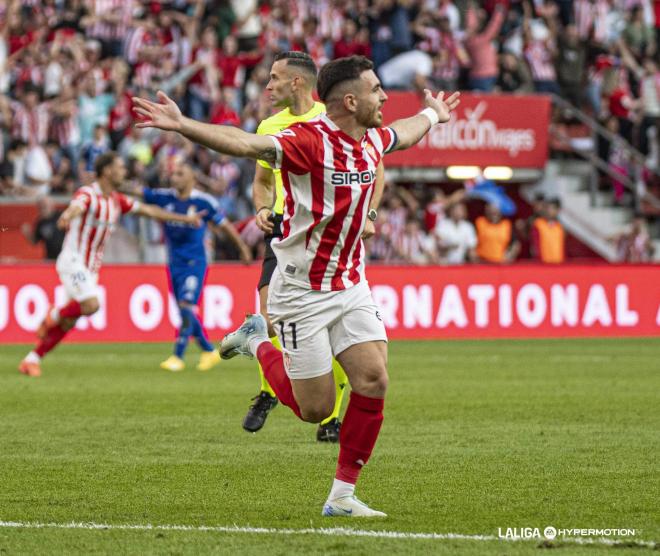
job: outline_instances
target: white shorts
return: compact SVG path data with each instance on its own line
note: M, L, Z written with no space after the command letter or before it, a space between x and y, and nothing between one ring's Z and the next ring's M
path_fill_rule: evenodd
M345 290L326 292L311 290L285 283L280 272L276 269L269 285L268 304L268 313L281 343L287 375L292 379L307 379L323 375L332 371L332 357L357 344L372 341L388 341L385 328L366 281Z
M56 270L69 298L79 302L94 297L98 297L98 291L97 286L98 276L90 271L83 262L82 258L79 254L62 251L58 257L56 263Z

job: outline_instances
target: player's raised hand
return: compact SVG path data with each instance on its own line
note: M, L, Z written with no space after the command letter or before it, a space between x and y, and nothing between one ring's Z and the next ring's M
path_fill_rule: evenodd
M180 131L182 124L183 116L177 104L162 91L158 91L157 96L159 101L158 103L139 97L133 97L132 99L135 111L142 120L134 125L138 128L145 128L152 127L168 131Z
M451 112L460 104L460 92L455 92L445 99L444 96L444 91L440 91L435 98L429 89L424 89L425 99L425 105L435 110L439 118L439 123L444 123L449 121Z

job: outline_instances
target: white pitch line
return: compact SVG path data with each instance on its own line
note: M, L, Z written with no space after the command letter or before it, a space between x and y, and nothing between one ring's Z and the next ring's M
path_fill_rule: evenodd
M377 530L363 530L339 527L329 528L269 528L242 526L235 525L231 526L160 525L144 524L109 524L89 522L51 523L6 521L0 521L0 528L35 529L46 529L117 530L154 531L174 531L258 534L275 535L312 535L423 540L457 540L480 541L504 541L508 542L527 541L543 541L543 539L505 538L492 535L474 535L454 533L423 533ZM655 548L659 545L654 541L610 539L605 538L567 537L554 540L559 543L571 543L585 545L629 546Z

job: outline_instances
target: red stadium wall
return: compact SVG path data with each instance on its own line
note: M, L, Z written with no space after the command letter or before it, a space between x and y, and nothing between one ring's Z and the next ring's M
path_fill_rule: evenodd
M370 267L368 273L374 296L391 338L465 338L619 336L660 336L660 266L535 266L504 267L486 266L447 267ZM166 341L174 339L177 309L168 298L168 285L165 269L158 266L106 266L101 272L102 310L90 319L82 319L70 341ZM0 343L30 342L50 303L63 301L64 292L51 265L0 266ZM254 311L257 304L255 288L259 272L258 266L216 265L210 268L208 280L200 306L204 322L212 338L219 338L242 321L246 311Z

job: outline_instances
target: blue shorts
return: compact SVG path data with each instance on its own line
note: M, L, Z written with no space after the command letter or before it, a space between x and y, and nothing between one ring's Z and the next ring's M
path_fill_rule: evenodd
M171 282L172 291L176 299L177 303L184 302L192 305L196 305L200 297L206 276L207 266L202 265L174 267L170 266L169 271Z

